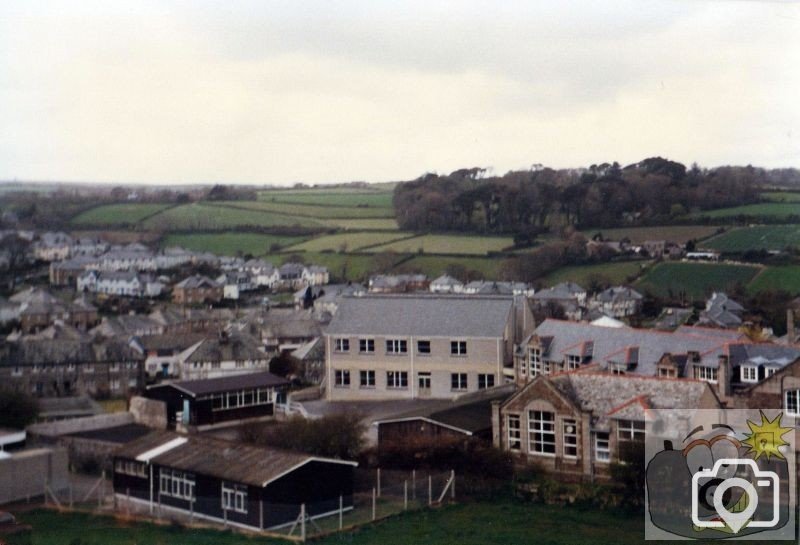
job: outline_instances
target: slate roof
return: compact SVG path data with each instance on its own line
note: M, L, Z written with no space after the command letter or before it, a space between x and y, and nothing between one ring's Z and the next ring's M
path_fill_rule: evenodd
M614 286L616 287L611 287L603 291L596 295L595 300L604 303L611 303L629 300L640 300L644 297L639 293L631 288L623 286Z
M442 275L433 280L430 284L431 287L448 287L463 286L463 283L457 279L451 276L447 275Z
M148 387L148 390L157 388L172 387L179 389L190 395L194 396L245 389L261 388L290 385L287 380L268 372L259 372L216 378L170 382Z
M197 474L206 475L239 483L262 487L273 480L310 461L319 461L357 466L356 462L315 457L311 455L229 442L208 437L182 436L176 433L159 431L143 437L125 445L115 452L116 456L133 459L176 438L185 437L187 442L152 458L151 462L161 465Z
M7 360L0 361L0 365L47 365L138 361L142 359L138 353L123 342L113 339L100 342L95 341L68 339L24 339L9 345L9 356Z
M685 334L633 328L610 328L583 323L547 319L532 334L541 337L551 337L549 348L544 355L548 361L561 361L571 348L587 341L593 342L593 361L600 363L601 367L606 367L609 358L615 358L620 350L630 347L638 347L638 363L633 372L650 376L655 375L657 362L664 353L685 353L689 351L700 352L704 365L714 367L718 365L717 356L722 353L726 340L710 336L703 336L699 334Z
M220 284L206 276L200 275L191 275L175 285L175 288L187 289L210 288L212 289L220 287Z
M468 293L485 294L499 294L508 295L525 292L529 288L528 285L522 282L485 281L471 281L464 287L464 291Z
M694 380L661 379L654 377L640 377L628 375L615 375L604 373L563 373L549 378L553 385L576 405L583 410L592 412L593 427L603 430L608 428L609 419L614 418L641 420L643 413L642 409L692 409L697 408L702 397L709 389L707 383ZM639 407L632 410L630 406L635 403Z
M411 295L369 295L343 298L336 313L326 331L327 335L383 335L449 337L502 337L513 309L513 297L494 297L415 294Z
M707 302L705 310L700 313L700 323L708 323L722 327L736 327L742 324L741 313L745 310L740 304L729 298L726 294L719 292L715 292Z
M545 301L548 300L566 300L577 299L579 295L586 295L586 290L576 283L570 282L563 282L549 288L538 291L531 297L535 300Z
M244 333L235 333L226 338L206 338L188 357L185 362L211 362L257 360L258 361L268 359L267 355L260 349L261 345L257 339Z
M782 345L762 343L732 343L727 346L731 362L735 365L752 365L776 368L782 368L800 358L800 351L797 347Z

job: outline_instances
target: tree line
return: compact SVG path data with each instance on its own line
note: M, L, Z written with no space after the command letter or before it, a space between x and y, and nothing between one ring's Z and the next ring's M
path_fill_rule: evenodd
M555 227L605 228L623 225L654 225L674 222L691 212L758 202L760 190L786 180L787 172L753 167L728 166L706 169L693 165L689 168L680 163L659 157L652 157L624 167L615 162L596 165L583 169L552 169L537 165L527 171L512 171L500 176L489 176L483 168L460 169L447 175L425 174L415 180L398 184L392 197L397 219L401 229L420 231L437 230L491 233L515 233L524 239ZM792 178L800 178L796 170Z

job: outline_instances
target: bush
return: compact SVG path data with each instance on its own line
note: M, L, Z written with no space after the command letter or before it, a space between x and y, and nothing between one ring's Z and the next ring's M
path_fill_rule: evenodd
M346 414L326 416L318 419L305 419L301 417L293 417L283 422L267 425L245 427L240 433L240 439L246 442L301 452L321 456L345 459L356 459L364 446L364 438L365 426L358 414L350 413Z
M34 398L27 394L22 392L7 390L0 390L0 427L16 429L23 429L28 425L36 421L39 414L39 409L38 404Z

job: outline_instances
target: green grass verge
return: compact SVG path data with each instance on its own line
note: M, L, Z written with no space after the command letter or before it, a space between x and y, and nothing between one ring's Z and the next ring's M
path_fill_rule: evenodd
M230 207L207 203L192 203L167 210L148 219L143 224L143 228L162 231L187 230L223 230L238 227L271 227L280 226L325 227L320 223L310 218L271 213L264 211Z
M616 262L591 265L561 267L543 278L543 285L548 287L563 282L574 282L586 288L595 280L599 280L603 283L618 284L626 284L629 278L638 275L643 268L651 262L645 261L629 261L625 262Z
M170 206L169 204L133 203L127 204L112 204L99 206L86 211L71 219L72 224L81 226L90 225L134 225L146 218L156 214Z
M413 234L399 231L393 232L379 232L364 232L342 233L315 238L296 245L286 250L289 251L316 251L331 250L338 251L344 249L344 251L353 251L358 250L367 246L379 245L400 239L404 237L414 236Z
M601 233L605 239L618 241L624 238L630 239L633 244L640 244L649 240L665 240L684 245L689 240L699 240L710 236L717 232L720 227L701 225L676 225L674 226L638 227L607 229L600 229L586 230L582 232L587 238L592 238L596 233Z
M788 247L795 247L800 246L800 225L767 225L763 226L746 227L734 229L703 242L702 246L712 248L722 252L744 252L750 250L781 250Z
M724 208L706 211L693 215L693 217L724 218L734 218L738 216L776 218L784 218L790 216L800 216L800 202L793 203L789 202L775 202L773 203L760 203L728 208Z
M800 266L778 266L767 268L757 275L747 287L749 292L754 293L765 291L775 291L780 290L788 292L793 295L800 294Z
M270 252L273 245L278 244L281 248L302 242L304 237L285 236L255 233L239 232L222 232L218 233L176 234L167 235L162 241L162 247L179 246L193 251L210 252L219 255L235 255L239 252L256 256L264 255Z
M496 237L449 235L424 235L375 247L368 249L372 252L378 252L391 251L401 253L418 253L421 248L422 253L439 254L464 254L485 255L490 252L500 251L513 245L513 239L509 237Z
M712 291L730 291L735 285L740 283L746 285L762 270L756 266L724 264L694 263L667 263L659 264L649 270L647 274L638 281L635 287L642 290L648 290L654 294L661 296L677 296L683 294L688 297L699 300L707 297Z

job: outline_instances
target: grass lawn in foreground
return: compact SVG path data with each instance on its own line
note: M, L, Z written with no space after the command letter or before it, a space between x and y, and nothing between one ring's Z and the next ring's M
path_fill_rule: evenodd
M648 290L658 296L677 296L681 294L696 300L704 299L714 291L729 291L738 283L746 285L760 272L761 268L757 266L709 263L668 262L659 264L649 270L647 274L638 281L634 287L641 290Z

